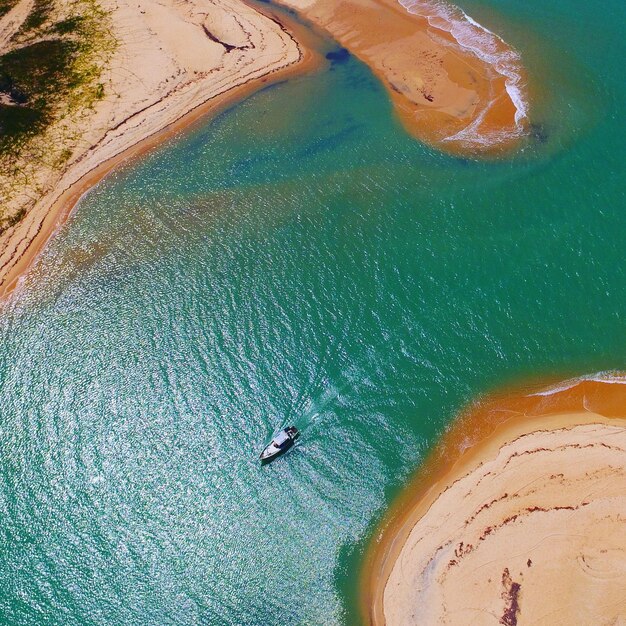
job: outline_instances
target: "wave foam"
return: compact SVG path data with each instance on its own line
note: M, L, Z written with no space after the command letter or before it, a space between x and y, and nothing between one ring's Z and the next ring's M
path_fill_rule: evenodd
M524 132L524 123L528 116L528 105L523 92L524 83L521 59L519 53L510 47L498 36L474 20L461 9L438 0L399 0L400 4L410 13L425 18L431 27L447 32L455 39L457 43L494 69L497 74L504 77L506 90L516 109L515 118L515 129L510 133L494 133L488 137L477 132L489 107L487 106L471 124L446 140L451 140L482 144L495 142L512 136L521 136Z
M538 396L546 396L555 395L573 388L582 383L587 382L595 382L607 384L626 384L626 373L615 371L608 371L606 372L600 372L596 374L584 376L567 380L552 387L528 395L529 397Z

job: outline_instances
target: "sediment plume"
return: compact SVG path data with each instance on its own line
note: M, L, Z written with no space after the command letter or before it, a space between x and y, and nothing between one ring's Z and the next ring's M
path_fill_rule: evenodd
M239 0L190 0L184 3L168 0L153 2L122 0L101 0L100 8L106 15L116 42L115 52L101 78L103 97L92 108L62 120L65 135L80 138L66 146L69 156L61 168L34 164L25 157L19 168L28 173L14 183L11 197L1 198L6 215L22 216L0 233L0 298L11 292L48 239L65 219L80 196L121 161L141 153L197 119L273 80L283 79L296 70L301 73L319 63L314 54L292 35L285 22L270 9L259 11ZM23 0L9 16L12 32L19 28L19 19L25 20L30 4ZM54 141L54 127L40 141ZM5 29L0 28L0 43L6 39ZM13 176L8 172L0 172L2 176Z

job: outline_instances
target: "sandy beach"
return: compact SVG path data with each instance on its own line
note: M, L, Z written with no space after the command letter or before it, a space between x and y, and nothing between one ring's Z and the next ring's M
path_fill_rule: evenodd
M423 0L399 2L395 0L281 0L327 31L342 45L368 65L387 88L397 113L408 131L419 139L446 151L464 155L487 155L498 154L513 147L524 133L527 122L524 68L519 55L500 38L469 18L461 10L450 5Z
M21 221L0 235L0 298L11 292L48 239L66 218L81 195L120 162L144 152L202 116L218 110L264 85L314 67L320 60L302 42L307 34L298 35L298 44L291 33L298 27L277 16L269 9L262 13L238 0L193 0L182 4L171 0L148 2L121 0L103 0L103 6L110 14L118 45L104 79L106 97L86 116L72 122L81 134L81 139L66 167L59 171L36 171L43 192ZM16 20L24 19L23 3L18 6L21 15L12 14L10 28L17 28ZM17 195L9 201L19 204L29 201Z
M386 521L371 548L363 584L364 611L368 623L379 624L617 624L626 617L626 516L626 378L579 380L541 390L523 390L487 399L463 415L409 486Z
M62 137L80 137L66 151L72 154L62 168L48 166L44 161L24 161L20 166L24 183L15 184L9 176L4 184L13 187L10 197L3 199L5 216L25 215L0 234L0 299L12 291L51 235L62 224L81 195L121 161L144 152L184 126L267 83L313 67L320 61L307 45L308 29L268 8L254 9L240 0L193 0L183 4L168 0L144 3L140 0L103 0L101 4L109 19L117 47L102 79L105 97L76 117L64 119ZM498 152L509 147L518 140L525 120L511 98L511 80L522 80L517 56L498 38L489 34L483 44L498 53L486 60L469 47L457 27L471 25L458 11L437 22L423 12L425 8L405 7L394 0L342 1L286 0L280 3L295 9L368 64L385 85L406 128L417 137L449 152L472 155ZM6 46L32 8L30 0L22 0L0 22L0 43ZM51 132L48 141L57 147L64 142ZM512 62L502 71L502 58Z

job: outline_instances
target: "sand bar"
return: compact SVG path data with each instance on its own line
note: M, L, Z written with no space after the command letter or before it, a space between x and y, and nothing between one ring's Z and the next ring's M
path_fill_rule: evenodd
M102 6L110 12L118 48L104 78L107 95L80 129L82 140L65 169L42 183L47 189L19 223L0 235L0 299L12 291L50 237L65 220L82 194L122 161L139 155L203 116L213 113L267 84L317 67L321 61L318 55L307 46L307 33L301 26L269 9L258 10L239 0L190 0L184 3L168 0L145 2L141 0L103 0Z
M280 0L329 32L337 41L369 66L388 89L397 113L407 129L418 138L448 152L471 156L499 154L514 147L524 133L527 124L525 74L519 55L499 37L482 27L452 5L434 0L404 0L402 4L396 0Z
M369 624L617 624L626 618L626 452L626 384L626 378L613 378L610 383L597 380L574 381L538 393L528 389L486 399L461 417L397 503L371 546L363 581L364 613Z

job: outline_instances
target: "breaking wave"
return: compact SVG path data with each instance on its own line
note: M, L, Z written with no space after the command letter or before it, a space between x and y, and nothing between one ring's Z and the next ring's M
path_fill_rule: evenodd
M540 391L529 394L529 397L536 396L549 396L558 394L573 388L584 382L595 382L609 384L626 384L626 373L611 371L602 372L592 375L575 378L564 381L556 385Z
M460 46L490 66L499 75L504 77L506 90L516 109L514 121L516 126L512 131L505 133L507 137L523 135L525 129L524 125L528 115L528 104L524 94L524 82L521 58L518 52L511 48L498 36L474 20L459 8L438 0L399 0L400 4L410 13L425 18L431 27L449 33ZM491 143L505 138L502 133L493 133L487 136L477 131L490 107L486 106L473 122L454 135L445 139L451 141L461 141L471 143Z

